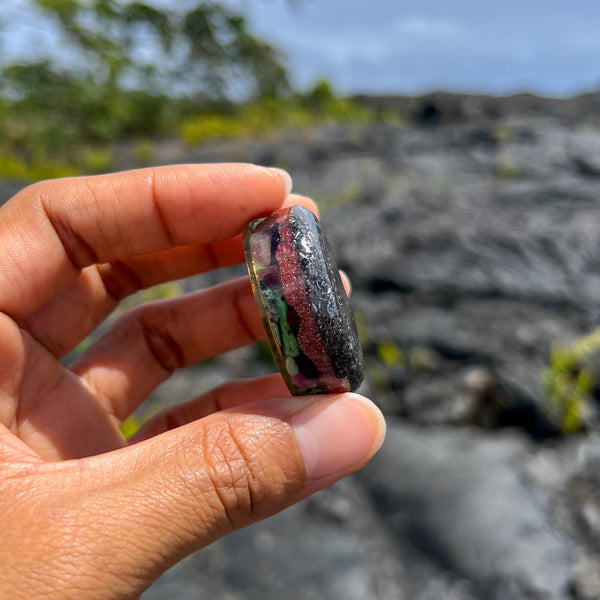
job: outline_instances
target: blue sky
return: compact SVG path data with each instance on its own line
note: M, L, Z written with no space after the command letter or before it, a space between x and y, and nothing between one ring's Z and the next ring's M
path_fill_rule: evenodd
M319 76L330 78L341 92L358 92L362 91L414 93L443 88L447 89L499 93L527 90L549 95L563 95L600 88L600 0L504 0L500 2L476 0L299 0L291 5L285 0L230 0L231 4L244 7L257 31L287 52L291 69L300 85L305 85Z
M472 0L224 0L246 13L255 31L272 42L287 54L290 70L297 84L305 88L321 76L331 80L339 92L416 93L439 89L495 93L501 94L526 90L548 95L566 95L600 88L600 0L504 0L500 2ZM4 53L21 44L10 42L27 38L29 48L44 50L55 42L51 32L28 15L26 0L0 0L0 17L9 22ZM164 6L175 0L154 0ZM181 4L191 4L198 0L177 0Z

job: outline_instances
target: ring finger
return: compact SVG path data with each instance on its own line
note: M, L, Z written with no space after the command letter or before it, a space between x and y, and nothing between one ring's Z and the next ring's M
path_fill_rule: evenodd
M147 303L128 312L73 365L72 369L95 395L106 410L120 420L126 417L163 381L175 370L263 338L264 334L248 278L240 278L209 289L173 299Z

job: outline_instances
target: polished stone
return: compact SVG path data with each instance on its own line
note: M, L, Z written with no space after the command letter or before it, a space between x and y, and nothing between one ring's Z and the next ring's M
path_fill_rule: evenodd
M359 387L364 375L363 356L349 301L329 246L313 213L301 206L293 206L251 222L244 231L244 245L249 273L260 314L277 364L292 394L299 395L353 391Z

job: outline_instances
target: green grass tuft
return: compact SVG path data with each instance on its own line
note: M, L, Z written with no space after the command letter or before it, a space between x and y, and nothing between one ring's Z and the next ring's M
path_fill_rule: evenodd
M592 394L597 382L597 375L585 364L600 351L600 328L598 328L569 347L565 348L556 346L552 348L549 365L543 374L543 388L550 412L561 429L566 434L576 433L585 429L585 418L586 408L591 399Z

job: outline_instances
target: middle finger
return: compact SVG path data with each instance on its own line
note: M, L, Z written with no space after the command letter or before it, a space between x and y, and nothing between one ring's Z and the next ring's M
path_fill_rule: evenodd
M26 318L21 320L20 325L59 359L69 352L104 320L123 298L138 291L166 281L175 280L211 270L242 263L245 259L240 235L233 238L196 246L181 246L158 252L136 256L111 263L96 265L84 269L78 278L71 282L68 286ZM301 205L318 214L317 207L311 199L299 195L291 194L282 206Z

